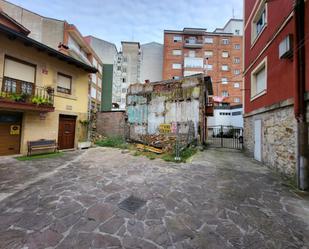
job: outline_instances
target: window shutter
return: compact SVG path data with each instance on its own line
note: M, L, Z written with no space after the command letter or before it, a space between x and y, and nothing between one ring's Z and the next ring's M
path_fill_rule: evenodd
M57 85L62 88L67 89L71 89L71 78L69 77L63 76L65 75L58 74L58 83Z
M35 81L35 67L30 65L15 61L15 60L10 59L6 58L5 61L4 76L15 79L32 83L36 82Z

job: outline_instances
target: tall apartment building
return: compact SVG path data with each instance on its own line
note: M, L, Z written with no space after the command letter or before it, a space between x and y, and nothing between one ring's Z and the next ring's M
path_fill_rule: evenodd
M221 105L237 105L242 104L242 91L243 87L242 80L242 50L243 20L237 19L231 19L223 28L217 29L213 32L209 32L205 29L195 28L185 28L182 30L165 30L164 35L163 77L164 80L175 78L174 79L199 73L205 73L212 78L214 94L214 100Z
M4 0L0 0L0 8L10 16L29 30L31 31L29 37L78 60L89 65L93 66L98 69L98 73L89 75L89 104L90 108L95 108L100 109L101 104L102 82L103 63L94 51L84 39L84 38L75 26L66 22L66 21L45 17ZM70 87L68 84L66 92L70 92Z
M99 57L103 63L103 67L102 90L102 100L101 111L108 111L112 110L113 105L112 104L112 90L113 86L114 66L115 60L118 54L118 51L116 45L107 41L92 36L88 36L84 38L90 45L95 52Z
M121 41L121 51L117 55L115 59L114 65L114 69L112 95L113 109L125 109L126 105L126 96L127 90L130 84L136 83L140 83L140 69L141 61L140 42L135 42Z
M140 77L141 83L146 82L144 81L149 80L151 82L162 81L163 59L163 45L159 43L155 42L149 42L151 43L142 44L141 47L141 70L140 68L141 73Z

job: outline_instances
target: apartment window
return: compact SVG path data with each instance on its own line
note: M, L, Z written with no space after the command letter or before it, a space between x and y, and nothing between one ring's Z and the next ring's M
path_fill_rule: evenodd
M209 70L213 70L213 65L209 64L207 64L206 66L205 64L205 69Z
M261 95L265 93L266 92L267 80L267 60L266 58L252 71L251 76L251 98L253 98Z
M228 71L229 69L228 65L222 65L221 67L222 71Z
M229 53L227 51L223 51L222 54L222 58L228 58L229 57Z
M172 78L175 80L179 80L180 78L180 76L173 76Z
M97 91L97 100L100 101L101 101L101 92L99 91Z
M240 58L238 57L234 57L234 63L236 64L240 64Z
M35 80L36 66L10 57L6 57L5 59L4 68L4 79L3 90L6 92L15 93L19 91L22 93L31 94L33 91Z
M266 11L266 6L265 1L261 1L261 4L259 8L256 13L255 17L253 18L252 25L252 31L251 38L252 44L255 40L260 34L264 29L264 26L265 28L267 22Z
M236 35L240 35L240 30L238 29L236 29L235 32Z
M228 97L229 95L228 91L222 91L221 93L222 97Z
M175 36L174 35L173 40L175 43L180 42L182 42L182 36Z
M222 39L222 44L224 45L228 45L229 43L229 39L225 38Z
M240 50L241 47L240 44L235 44L234 47L236 50Z
M240 83L234 83L234 88L239 88L240 87Z
M205 51L204 54L206 58L214 57L213 56L213 51Z
M72 77L61 73L58 73L57 76L57 92L63 92L61 93L71 94L72 81Z
M122 88L122 93L126 93L127 91L127 89L126 88Z
M240 98L234 98L234 102L236 103L240 103Z
M120 71L121 70L121 66L117 66L117 70Z
M124 66L122 69L123 74L124 73L128 72L127 71L127 70Z
M178 63L173 63L172 66L173 69L182 69L182 65Z
M94 72L94 74L91 74L91 78L92 82L96 84L97 82L97 76Z
M222 84L228 84L228 79L226 78L222 78L221 80Z
M96 95L97 92L96 89L97 88L91 87L91 97L95 99L96 99L97 96Z
M195 57L195 51L194 50L190 50L189 53L189 57Z
M205 43L210 44L214 43L213 42L213 38L211 37L206 37L205 39Z
M122 82L125 83L126 82L126 78L122 78Z
M127 57L123 57L123 62L127 62L128 61Z
M102 80L99 76L98 78L97 84L101 89L102 87Z
M235 75L239 75L240 74L240 70L239 69L235 69L234 72Z
M172 53L174 56L178 56L182 55L182 50L180 50L176 49L178 50L173 50Z

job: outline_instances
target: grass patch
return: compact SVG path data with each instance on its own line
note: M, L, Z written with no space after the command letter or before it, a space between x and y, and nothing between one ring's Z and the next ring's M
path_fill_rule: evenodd
M109 137L107 138L96 142L96 146L97 145L101 147L108 147L124 149L128 149L129 147L129 146L122 137L117 136L115 137Z
M60 157L64 155L64 153L62 152L53 152L53 153L37 154L39 155L25 156L16 157L14 158L20 161L27 161L39 159L51 158Z

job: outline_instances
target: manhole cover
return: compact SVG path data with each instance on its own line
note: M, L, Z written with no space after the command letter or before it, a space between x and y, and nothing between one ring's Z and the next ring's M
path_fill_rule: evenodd
M131 196L127 198L118 204L118 206L119 208L127 211L133 214L140 208L146 204L146 200L145 202L144 200L131 195Z

